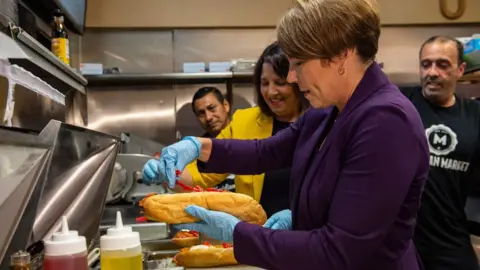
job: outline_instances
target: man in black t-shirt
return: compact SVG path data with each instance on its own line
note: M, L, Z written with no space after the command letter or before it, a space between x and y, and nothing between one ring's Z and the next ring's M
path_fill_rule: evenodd
M480 140L480 107L478 101L458 97L455 92L458 79L463 75L465 64L463 60L463 45L454 38L440 36L429 38L422 46L419 53L420 63L421 88L401 89L416 107L422 119L429 144L430 152L430 173L422 197L422 201L418 215L414 240L421 259L426 270L479 270L478 262L470 241L470 237L467 227L466 215L464 210L468 193L473 181L472 176L473 169L480 165L476 161Z

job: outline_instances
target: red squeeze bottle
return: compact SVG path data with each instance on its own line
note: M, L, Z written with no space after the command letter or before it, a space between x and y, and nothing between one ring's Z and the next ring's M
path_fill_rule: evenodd
M62 231L53 234L52 239L45 241L44 270L89 270L87 258L86 238L78 235L78 232L74 231L69 231L66 217L62 218Z

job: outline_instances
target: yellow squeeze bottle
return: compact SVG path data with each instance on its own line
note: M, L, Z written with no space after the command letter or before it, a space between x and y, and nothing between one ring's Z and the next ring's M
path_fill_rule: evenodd
M121 214L118 210L116 218L116 227L110 228L107 230L107 234L102 236L100 239L100 261L102 270L143 270L142 259L142 250L140 240L139 232L133 232L131 227L123 225Z

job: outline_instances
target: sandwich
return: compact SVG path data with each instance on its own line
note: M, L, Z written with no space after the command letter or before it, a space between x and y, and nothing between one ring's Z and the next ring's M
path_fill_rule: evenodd
M194 205L202 207L209 210L224 212L234 216L240 220L248 223L262 225L266 222L267 218L265 211L259 203L251 197L245 194L226 192L215 192L204 191L200 192L152 195L146 197L138 203L143 209L144 215L150 220L172 224L192 223L200 220L185 212L185 208L190 205Z
M212 245L207 242L202 243L204 244L181 249L179 253L173 258L173 262L177 265L189 268L218 267L219 266L235 265L238 264L234 256L233 246L224 242L222 245Z
M182 230L177 233L176 233L172 239L172 242L181 247L189 247L193 246L198 245L200 240L199 237L199 233L195 231L186 230Z

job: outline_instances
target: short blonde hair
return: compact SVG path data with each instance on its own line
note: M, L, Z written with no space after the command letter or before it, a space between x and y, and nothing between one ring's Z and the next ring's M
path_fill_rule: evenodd
M339 56L349 49L356 49L358 54L364 61L373 60L378 50L378 42L380 34L380 21L378 5L375 0L298 0L295 4L293 8L286 13L281 20L277 28L277 36L280 46L289 57L306 60L311 59L318 59L331 60L335 57Z

